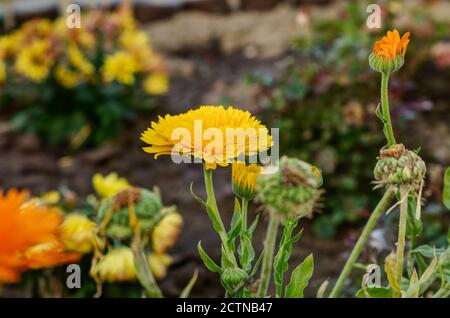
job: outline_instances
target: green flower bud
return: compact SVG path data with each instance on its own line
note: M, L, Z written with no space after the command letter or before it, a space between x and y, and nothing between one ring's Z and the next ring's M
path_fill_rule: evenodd
M278 171L271 174L262 174L257 181L257 199L269 212L283 220L290 219L295 219L303 217L312 217L312 214L323 191L320 188L323 182L321 173L318 168L298 159L294 158L282 157Z
M243 270L239 268L235 267L237 268L228 268L223 271L221 275L221 282L223 286L226 290L232 291L234 290L243 282L248 278L248 274Z

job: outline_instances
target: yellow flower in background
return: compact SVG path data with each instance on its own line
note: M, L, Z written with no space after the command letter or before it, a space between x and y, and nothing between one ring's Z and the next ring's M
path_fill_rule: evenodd
M268 149L272 146L272 140L267 128L249 112L231 107L225 108L221 106L201 106L200 108L178 115L168 115L159 118L158 122L152 122L150 127L141 134L141 140L151 146L142 148L144 151L155 155L155 159L160 155L169 155L173 153L184 156L189 156L204 161L207 169L215 169L217 165L226 166L241 154L249 156Z
M163 279L167 274L168 267L171 265L172 261L172 257L166 254L152 253L150 253L147 258L151 270L156 279Z
M9 58L14 55L18 52L21 46L22 39L23 37L21 32L20 31L16 31L12 33L1 37L0 38L0 59L5 59Z
M149 46L149 39L146 33L142 31L132 30L126 30L121 34L119 39L119 43L124 49L131 50L146 48Z
M60 236L61 242L65 245L67 249L82 253L88 253L92 251L94 245L96 224L84 215L76 213L73 213L66 216L60 228Z
M80 83L82 79L79 73L73 71L62 65L58 65L55 69L55 76L59 83L63 86L67 88L72 88L76 86Z
M4 63L0 58L0 83L3 83L5 81L6 77L6 68Z
M407 47L410 40L409 38L410 32L405 33L401 38L399 32L395 29L392 31L388 31L386 36L385 36L380 40L376 41L374 45L373 51L377 56L389 59L393 59L395 57L401 54L404 58L406 51Z
M40 82L44 80L47 76L50 68L53 62L52 58L50 57L48 53L50 45L48 41L40 40L36 41L28 47L21 50L17 57L15 64L15 68L16 72L22 75L35 82Z
M81 254L75 252L71 252L67 251L65 247L61 242L57 241L52 241L33 246L25 251L24 255L26 262L28 268L33 269L49 268L65 264L77 262L81 258Z
M24 23L21 29L25 38L40 38L40 39L49 37L52 34L53 30L53 26L52 22L48 19L44 19L38 18L40 19L34 19Z
M143 83L143 85L145 92L151 95L161 95L167 93L169 85L169 79L167 75L168 74L160 73L154 73L147 76Z
M163 253L167 251L171 247L175 244L179 236L179 235L183 221L182 217L179 213L173 212L163 217L163 218L156 226L152 233L152 250L157 253Z
M103 76L106 82L111 82L115 80L122 84L126 85L130 85L134 84L135 80L134 74L138 71L138 67L137 63L134 58L131 54L124 51L119 51L110 55L106 56L103 68Z
M101 198L106 199L116 194L121 191L131 187L131 186L125 178L119 177L117 173L113 172L105 176L98 173L94 175L92 181L94 189Z
M67 52L69 60L72 66L73 66L80 71L83 75L88 76L92 76L95 70L94 66L90 62L89 60L85 58L85 57L79 48L75 45L71 44L68 48Z
M40 200L47 204L55 205L56 204L61 200L61 196L59 192L57 191L49 191L40 196Z
M244 163L236 162L232 164L232 185L233 193L242 198L251 199L255 196L256 192L256 181L261 171L261 167L254 163L247 165Z
M97 277L103 282L117 282L134 281L136 278L136 273L133 254L131 249L127 247L121 247L113 249L103 256L99 261L94 267L92 271L93 276Z

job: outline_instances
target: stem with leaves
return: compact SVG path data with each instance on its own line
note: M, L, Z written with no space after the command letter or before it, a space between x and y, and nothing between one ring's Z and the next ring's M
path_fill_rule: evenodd
M368 239L370 234L377 223L382 214L388 209L389 204L394 196L394 190L388 189L384 194L382 198L368 220L345 265L341 272L340 276L336 282L334 287L329 296L330 298L334 298L338 297L344 285L345 281L349 275L354 265L362 251Z

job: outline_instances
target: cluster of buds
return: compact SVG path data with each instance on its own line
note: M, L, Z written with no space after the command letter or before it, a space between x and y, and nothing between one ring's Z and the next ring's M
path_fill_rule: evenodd
M323 182L321 173L318 168L298 159L284 156L280 161L280 167L276 173L261 175L258 179L257 185L258 189L258 199L269 212L283 220L292 219L297 219L303 217L311 217L320 197L323 192L320 188Z
M155 226L164 217L164 211L159 190L156 188L152 191L140 188L130 187L103 201L98 212L98 218L106 224L106 233L109 237L121 240L131 238L133 233L133 222L139 223L139 229L144 232L150 232ZM134 220L130 219L133 214L137 218Z
M405 186L414 193L418 193L422 185L426 172L426 167L424 161L415 152L406 149L403 144L397 144L387 148L381 149L378 161L375 167L374 172L376 187L380 187L384 186L398 188Z

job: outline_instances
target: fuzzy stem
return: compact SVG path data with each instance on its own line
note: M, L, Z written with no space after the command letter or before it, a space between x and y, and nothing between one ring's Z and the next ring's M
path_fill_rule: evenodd
M370 234L377 223L382 214L387 210L388 206L392 199L394 195L394 191L390 189L387 189L382 198L368 220L363 230L350 255L343 268L337 281L336 282L334 287L329 296L330 298L334 298L338 297L344 285L345 281L349 275L352 269L368 239Z
M264 243L264 253L260 279L260 283L258 288L257 295L258 298L262 298L266 296L268 290L271 274L273 263L274 251L276 243L277 234L280 222L279 219L271 215L270 218L267 231L266 236Z
M228 236L219 211L216 200L215 195L213 184L212 175L212 169L206 169L205 164L203 167L205 184L207 195L207 204L209 208L208 216L209 216L214 226L214 228L219 235L223 247L233 264L237 265L233 250L232 252L228 245Z
M134 262L136 269L138 279L142 286L144 287L147 297L154 298L162 298L163 296L150 269L149 265L142 248L134 245L132 249L134 258Z
M394 136L393 129L391 121L390 111L389 107L388 88L389 74L383 72L382 74L381 87L381 94L382 112L385 120L384 127L385 134L387 139L388 145L390 147L396 144L396 141Z
M400 213L399 226L397 247L396 258L396 277L398 284L400 287L400 292L394 292L394 297L401 297L401 282L403 274L404 256L405 247L406 239L406 227L408 208L408 202L407 198L408 194L408 189L400 189L400 198L401 202L400 207Z

